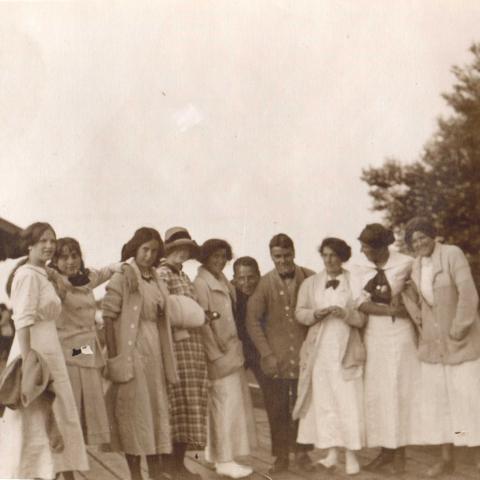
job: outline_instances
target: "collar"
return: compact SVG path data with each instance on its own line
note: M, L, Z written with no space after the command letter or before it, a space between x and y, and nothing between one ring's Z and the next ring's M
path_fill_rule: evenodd
M211 272L204 267L201 264L198 268L198 276L205 280L210 289L220 291L234 295L235 290L222 272L220 275L220 279L216 278Z
M48 276L47 272L45 268L36 266L29 263L25 263L22 267L30 269L48 278Z
M377 270L378 267L385 271L389 269L397 268L401 266L404 266L409 263L412 262L412 258L409 256L396 251L392 249L389 249L389 257L386 263L381 267L379 267L374 263L370 261L365 257L358 264L358 266L372 270Z

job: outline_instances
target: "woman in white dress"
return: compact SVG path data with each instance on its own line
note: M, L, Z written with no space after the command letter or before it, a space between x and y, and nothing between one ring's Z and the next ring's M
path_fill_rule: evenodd
M480 466L479 448L480 444L480 417L478 404L480 397L480 321L478 313L479 298L467 259L460 248L435 242L436 230L429 220L424 218L414 218L407 224L405 239L417 256L413 264L411 288L408 292L413 300L412 315L419 327L420 335L418 353L421 362L422 384L422 431L425 444L442 445L441 459L427 471L427 477L436 477L444 473L452 473L455 468L453 445L474 447L478 470ZM412 307L410 303L406 302L407 307Z
M88 470L88 462L80 422L61 347L56 330L56 321L61 311L61 302L49 278L45 265L52 257L55 250L56 237L51 225L44 223L34 223L22 233L22 241L28 256L26 262L13 272L13 280L11 288L11 297L16 333L8 361L8 364L20 355L24 359L31 350L36 351L46 363L48 369L54 380L53 384L56 396L52 407L55 420L61 434L53 440L49 433L51 416L47 402L41 396L27 407L14 410L7 409L0 423L0 478L30 478L53 479L62 471L65 478L73 479L73 470Z
M413 258L388 248L394 241L393 233L379 224L368 224L360 234L361 249L367 260L357 268L363 290L357 301L360 311L368 315L364 338L367 356L364 373L366 438L366 447L382 447L380 454L364 468L375 471L387 465L390 469L390 473L403 473L405 469L405 446L422 443L419 402L421 377L416 348L416 334L414 325L400 301L400 296L410 275Z
M299 322L310 327L301 351L300 374L298 396L294 411L294 419L300 418L297 442L305 444L314 444L316 448L328 449L328 455L318 462L329 470L335 468L338 462L338 447L344 447L346 452L345 470L347 474L357 474L360 470L355 452L362 448L364 441L362 366L365 359L365 352L361 339L359 329L364 324L364 317L355 308L354 301L357 285L351 273L341 267L350 257L351 249L343 240L331 237L323 240L319 250L326 269L304 280L299 290L295 315Z

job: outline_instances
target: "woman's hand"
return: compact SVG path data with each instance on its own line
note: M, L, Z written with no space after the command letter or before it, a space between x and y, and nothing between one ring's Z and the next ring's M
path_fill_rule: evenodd
M408 317L408 313L403 303L400 295L397 295L393 297L391 302L389 306L390 312L390 316L395 317L405 318Z
M326 307L328 308L316 309L314 312L314 316L315 320L320 321L327 317L331 312L331 308L333 307Z
M331 311L331 315L336 318L342 319L346 318L347 314L347 310L337 305L330 307Z

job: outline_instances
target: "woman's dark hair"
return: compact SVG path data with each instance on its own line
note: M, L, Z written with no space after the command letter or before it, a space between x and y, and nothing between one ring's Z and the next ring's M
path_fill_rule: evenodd
M351 248L344 240L334 237L328 237L323 240L318 250L321 256L325 247L331 248L340 259L343 263L349 260L351 256Z
M272 237L272 238L269 243L269 248L270 250L275 247L279 247L282 248L295 250L293 240L287 235L283 233L279 233Z
M437 235L437 231L433 224L428 218L424 217L413 217L407 224L405 228L405 242L411 249L412 238L413 234L418 231L423 233L434 240Z
M246 267L250 267L254 269L256 273L260 276L260 272L259 267L257 262L253 257L247 256L237 258L233 264L233 270L235 274L237 270L237 269L242 266Z
M141 227L135 231L134 235L127 243L123 245L121 252L121 261L125 261L130 258L135 257L140 246L152 240L156 240L159 244L159 249L157 257L153 264L154 267L158 267L160 263L160 259L164 256L164 244L158 231L152 228L146 227Z
M68 248L69 252L76 252L79 256L81 260L80 270L76 275L70 276L68 278L71 284L75 286L80 286L88 284L90 282L89 275L89 270L85 268L81 248L79 243L76 239L69 237L64 237L57 240L56 249L54 255L50 264L51 267L55 269L61 273L58 267L58 260L62 254L64 248Z
M18 262L10 273L6 285L6 291L9 297L10 295L14 276L18 268L26 264L28 260L29 248L37 243L46 231L51 230L56 237L55 231L49 223L43 222L36 222L21 231L17 237L18 247L18 251L21 256L27 256L27 258L23 258Z
M232 248L228 242L222 239L209 239L202 244L199 251L197 259L201 264L205 264L209 257L216 251L220 249L226 249L226 257L228 261L232 260L233 256Z
M362 242L375 249L385 248L394 243L395 239L393 232L377 222L372 224L367 224L365 228L362 231L358 239Z

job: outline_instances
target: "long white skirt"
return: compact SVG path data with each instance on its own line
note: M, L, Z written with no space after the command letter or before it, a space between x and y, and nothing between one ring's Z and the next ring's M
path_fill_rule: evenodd
M350 450L358 450L362 448L364 443L363 386L363 382L360 369L358 378L345 380L341 362L349 334L349 328L342 320L333 318L327 320L320 338L317 342L317 351L312 373L312 399L304 417L300 419L297 441L303 444L313 444L318 448L323 449L333 447L345 447Z
M457 446L480 446L480 359L456 365L432 364L421 362L422 380L422 427L425 444L438 444L451 443Z
M422 433L420 400L421 396L421 367L417 355L414 328L410 321L399 317L393 323L391 317L370 315L364 337L367 354L364 377L366 436L367 447L377 447L396 448L408 445L421 444L423 439Z
M50 448L46 427L47 404L40 398L33 402L29 407L16 410L6 409L3 417L0 421L0 478L32 478L53 479L59 471L88 470L88 460L78 414L62 350L58 339L55 322L50 320L37 321L30 329L32 348L42 355L53 377L56 395L52 408L65 444L64 450L60 453L53 453ZM9 357L9 363L21 353L17 337L15 337Z
M244 369L242 368L223 378L210 381L208 405L207 430L207 443L205 455L207 460L214 463L227 462L232 461L237 457L249 455L252 448L256 446L255 424L252 404Z

